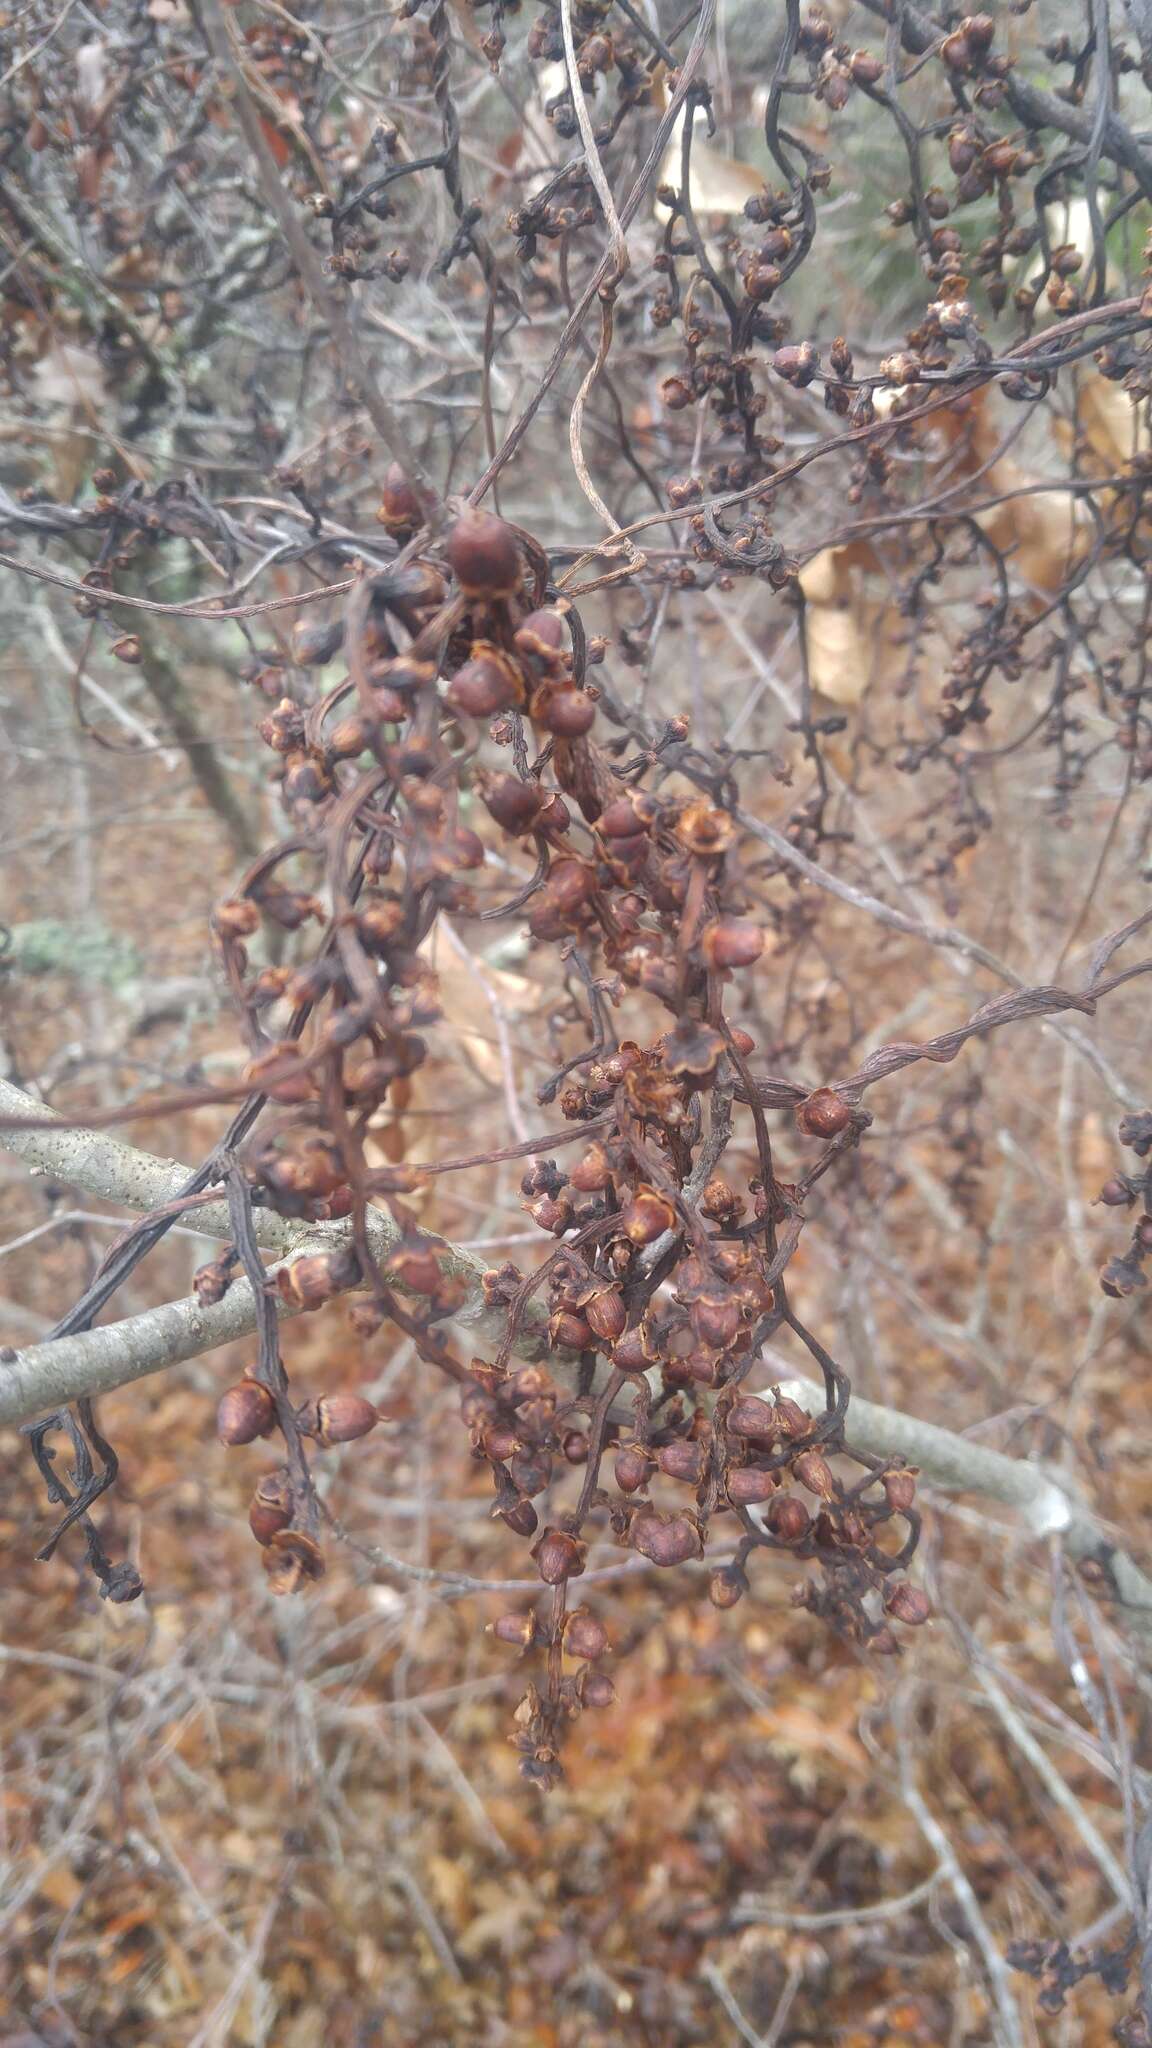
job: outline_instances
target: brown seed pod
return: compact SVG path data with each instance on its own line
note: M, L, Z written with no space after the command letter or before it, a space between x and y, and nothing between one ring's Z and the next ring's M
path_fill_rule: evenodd
M494 1512L513 1533L526 1538L534 1535L540 1523L535 1509L529 1500L523 1499L513 1504L497 1508Z
M908 1580L890 1581L883 1587L882 1600L885 1611L895 1619L909 1626L920 1626L929 1619L932 1611L927 1597L920 1588L913 1586Z
M741 1507L756 1505L773 1498L779 1488L779 1480L776 1474L750 1467L730 1468L726 1476L726 1488L729 1500L734 1507Z
M586 1545L578 1539L552 1526L545 1530L531 1551L541 1580L548 1585L559 1585L581 1574L585 1568Z
M585 1661L596 1661L609 1650L609 1639L604 1625L592 1615L583 1610L576 1610L566 1618L563 1635L563 1648L567 1654Z
M535 781L525 782L513 774L482 771L476 776L476 786L487 809L497 824L513 836L520 836L532 830L540 817L545 796Z
M623 1334L612 1349L612 1363L618 1370L630 1374L646 1372L657 1360L648 1334L641 1325Z
M608 1343L614 1343L623 1333L628 1318L623 1296L612 1287L598 1287L584 1295L580 1303L581 1312L596 1336Z
M737 1605L749 1589L749 1583L746 1575L738 1565L730 1564L716 1569L710 1576L708 1590L710 1602L720 1610L727 1610Z
M654 1510L646 1510L636 1515L631 1525L629 1539L633 1548L658 1566L671 1567L700 1556L703 1551L703 1541L699 1528L693 1519L683 1513L661 1514Z
M471 659L458 670L448 686L445 696L452 707L470 717L486 717L511 708L520 702L522 697L522 681L512 663L498 650L477 642Z
M463 513L450 532L446 549L449 565L462 592L467 596L501 599L513 596L520 587L522 576L521 560L513 531L503 520L491 513L469 509Z
M285 1301L294 1306L308 1310L315 1310L338 1294L354 1286L360 1277L359 1257L351 1246L338 1250L304 1256L279 1269L276 1276L278 1290Z
M528 614L521 623L514 636L514 641L518 650L550 666L555 665L555 658L565 647L565 631L561 615L553 610L541 609Z
M520 1446L512 1454L509 1461L509 1475L512 1483L519 1494L528 1497L542 1493L550 1482L553 1469L553 1460L549 1453L540 1449Z
M258 930L261 922L261 916L258 906L248 899L233 899L217 905L212 914L212 928L221 940L231 940L250 936Z
M808 1450L800 1453L793 1459L791 1469L796 1479L810 1491L825 1501L834 1499L836 1490L833 1473L822 1453L816 1450Z
M849 68L856 83L863 85L875 85L883 76L883 62L875 53L862 49L856 49L849 58Z
M805 1506L791 1494L783 1493L775 1496L768 1504L765 1511L765 1521L772 1534L780 1541L789 1545L797 1545L804 1541L811 1529L811 1518Z
M833 1138L846 1128L852 1120L851 1106L832 1089L823 1088L815 1091L796 1106L794 1114L797 1126L803 1134L828 1139Z
M680 376L670 376L663 381L660 388L661 400L666 409L673 412L686 409L694 403L694 395L690 385Z
M621 1211L620 1220L624 1233L633 1244L642 1246L654 1242L668 1230L676 1227L677 1217L674 1205L655 1188L647 1185L640 1185Z
M777 1411L771 1404L754 1395L743 1395L736 1400L728 1414L727 1425L730 1432L761 1442L773 1442L780 1433Z
M561 1451L567 1463L574 1466L584 1465L587 1461L590 1447L588 1437L585 1431L580 1429L571 1429L565 1432L561 1440Z
M402 467L394 461L386 471L380 506L376 514L377 521L398 538L406 538L422 524L423 513L419 496Z
M703 1443L679 1439L662 1447L657 1454L657 1462L660 1469L666 1476L686 1484L699 1485L707 1465L707 1449Z
M760 927L748 920L729 918L706 925L700 936L699 946L702 957L710 971L720 971L748 966L758 960L764 950L765 934Z
M286 1529L274 1535L263 1551L263 1566L269 1577L271 1591L279 1596L297 1591L304 1582L318 1579L324 1575L325 1565L318 1543L301 1531Z
M290 1475L286 1468L281 1468L263 1476L258 1483L250 1503L248 1519L253 1536L262 1547L268 1545L276 1535L290 1526L294 1511L294 1494Z
M549 1342L556 1348L580 1351L596 1348L595 1332L583 1316L569 1311L560 1310L553 1313L548 1322Z
M137 635L125 634L112 644L110 651L120 661L128 665L139 665L143 659L141 643Z
M803 388L812 382L819 371L819 355L813 343L807 342L786 346L776 351L772 359L772 367L783 379L796 388Z
M614 1475L616 1484L624 1494L633 1494L646 1484L653 1460L649 1454L637 1445L625 1445L617 1452L614 1462Z
M533 695L529 709L533 722L560 738L569 739L579 738L589 731L596 719L596 705L592 696L574 687L554 688L547 684Z
M571 1186L581 1193L599 1192L608 1187L612 1177L612 1170L605 1149L599 1141L595 1141L571 1170L570 1177Z
M537 1639L538 1629L536 1617L531 1614L522 1615L506 1614L489 1624L487 1631L500 1641L525 1652L531 1648Z
M260 1381L246 1379L227 1390L220 1399L217 1410L217 1434L220 1442L229 1447L245 1445L269 1433L275 1424L276 1410L272 1393Z
M582 1706L596 1708L604 1708L610 1706L616 1698L614 1685L605 1673L592 1670L584 1670L579 1676L577 1683L577 1692Z
M903 1513L913 1506L916 1493L916 1474L913 1469L885 1472L882 1482L887 1504L893 1511Z
M316 1406L316 1439L324 1447L356 1440L364 1436L375 1427L380 1418L378 1410L371 1402L356 1394L344 1392L319 1397Z

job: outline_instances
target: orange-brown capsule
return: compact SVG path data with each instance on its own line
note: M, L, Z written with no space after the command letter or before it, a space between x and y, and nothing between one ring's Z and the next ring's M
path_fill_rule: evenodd
M507 658L500 659L495 649L475 655L459 669L448 685L446 696L452 707L467 716L478 718L490 716L513 707L521 700L521 689L517 673Z
M805 1539L811 1527L811 1518L803 1503L790 1494L778 1494L768 1504L765 1511L765 1521L772 1534L780 1541L790 1545L797 1545Z
M264 1475L258 1483L250 1503L248 1519L253 1536L262 1547L270 1543L275 1536L291 1525L294 1509L294 1497L290 1475L284 1468Z
M560 1585L584 1572L586 1546L582 1541L552 1526L545 1530L531 1551L542 1582L551 1585Z
M609 1647L609 1639L604 1625L592 1615L581 1609L568 1616L564 1626L563 1647L567 1654L585 1661L595 1661L605 1654Z
M217 1434L221 1443L230 1447L245 1445L268 1433L274 1425L276 1412L274 1399L270 1391L259 1381L247 1379L226 1390L219 1402L217 1410Z
M360 1276L359 1260L354 1248L347 1247L337 1250L304 1256L279 1269L276 1276L278 1289L285 1301L298 1308L313 1310L355 1285Z
M694 1520L683 1514L662 1515L653 1509L637 1514L629 1533L632 1547L660 1567L671 1567L700 1556L703 1550L702 1536Z
M417 529L422 522L423 514L419 496L402 467L394 461L386 471L380 506L376 515L377 521L398 538L406 537Z
M614 1461L614 1476L617 1485L624 1494L631 1494L639 1490L647 1481L652 1462L650 1455L638 1446L626 1445L618 1451Z
M316 1436L319 1443L325 1447L356 1440L370 1432L380 1420L379 1413L374 1404L354 1393L339 1392L319 1397L316 1406Z
M497 1640L524 1651L530 1649L536 1640L538 1631L536 1617L531 1614L522 1615L506 1614L498 1618L494 1623L488 1624L488 1630Z
M810 1491L827 1502L835 1497L835 1481L830 1465L818 1450L809 1450L800 1453L793 1459L791 1468L796 1479Z
M930 1618L931 1607L926 1595L907 1580L887 1583L883 1589L882 1600L885 1611L895 1619L909 1626L920 1626Z
M732 1609L743 1598L748 1589L748 1581L744 1572L737 1565L719 1566L711 1575L708 1589L710 1602L720 1610Z
M578 739L589 731L596 719L596 705L592 696L574 687L554 689L546 685L533 696L530 706L530 716L534 722L561 739Z
M846 1128L852 1120L851 1106L832 1089L823 1088L815 1091L796 1106L795 1115L797 1126L804 1134L827 1139L833 1138Z
M584 1297L580 1304L581 1312L597 1338L612 1344L623 1333L627 1319L627 1313L623 1297L617 1290L610 1287L599 1287Z
M258 930L261 920L259 908L248 899L231 899L216 906L211 919L213 930L220 939L229 940L250 936Z
M657 1454L657 1462L662 1472L670 1478L692 1485L699 1485L707 1463L707 1450L703 1443L679 1439L662 1447Z
M676 1224L676 1211L672 1202L652 1186L640 1185L622 1210L620 1218L622 1230L633 1244L642 1245L653 1243Z
M759 1397L752 1395L743 1395L736 1400L728 1414L727 1427L732 1433L759 1441L772 1442L779 1433L777 1412L773 1406Z
M514 595L520 586L522 575L521 561L514 534L503 520L491 513L469 509L463 513L452 529L447 541L447 559L460 588L468 596L506 598Z
M710 971L720 971L752 965L760 956L764 947L764 931L749 920L727 918L706 925L699 940L701 955Z
M592 1670L586 1670L579 1675L577 1682L577 1690L580 1701L583 1706L595 1708L603 1708L611 1705L615 1699L615 1689L612 1682L605 1673Z
M757 1505L773 1498L779 1486L779 1480L773 1472L749 1468L730 1468L726 1478L726 1488L729 1500L734 1507Z
M301 1531L286 1529L274 1536L264 1550L262 1562L270 1581L270 1588L276 1595L285 1595L296 1591L305 1582L318 1579L324 1575L325 1565L318 1543Z

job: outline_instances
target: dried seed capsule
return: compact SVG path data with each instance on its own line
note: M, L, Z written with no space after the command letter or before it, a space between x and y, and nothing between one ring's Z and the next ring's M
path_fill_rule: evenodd
M627 1313L623 1297L616 1289L601 1286L583 1298L580 1304L581 1312L597 1337L611 1344L622 1335L627 1319Z
M581 1704L586 1707L603 1708L610 1706L615 1700L615 1689L612 1682L605 1673L589 1670L580 1674L577 1689Z
M360 1277L359 1259L353 1247L345 1247L340 1250L304 1256L279 1269L276 1276L278 1289L285 1301L294 1306L308 1310L317 1309L336 1295L354 1286Z
M586 1611L578 1610L567 1616L563 1634L563 1648L567 1654L585 1661L595 1661L605 1654L610 1646L606 1629L600 1621Z
M567 1311L557 1311L548 1320L548 1333L550 1342L554 1347L578 1351L595 1348L595 1333L583 1316Z
M723 1610L733 1608L744 1596L749 1589L749 1582L744 1572L737 1565L720 1566L712 1573L709 1582L709 1599L716 1608Z
M905 1580L886 1584L881 1595L885 1611L894 1618L910 1626L920 1626L931 1617L931 1605L922 1590Z
M876 54L859 48L849 57L849 68L856 83L863 85L876 85L883 75L883 62Z
M342 620L319 622L300 619L294 625L291 635L293 661L300 667L322 666L332 660L343 644L345 627Z
M587 1545L578 1539L552 1526L545 1530L531 1552L542 1581L550 1585L559 1585L583 1573Z
M526 1538L534 1535L539 1525L537 1513L529 1500L524 1499L506 1507L500 1507L494 1511L512 1532Z
M324 1447L359 1439L371 1431L380 1419L378 1411L372 1403L358 1395L344 1392L321 1396L316 1404L316 1439Z
M386 471L380 506L376 514L377 521L398 538L406 538L420 526L424 517L419 496L400 464L392 462Z
M228 1389L220 1399L217 1411L217 1432L220 1443L230 1447L245 1445L270 1432L275 1422L276 1411L273 1397L268 1388L258 1381L247 1379Z
M476 777L476 785L488 812L504 830L518 837L532 829L539 818L545 797L538 782L523 782L514 774L490 774L483 772Z
M660 388L662 402L667 410L676 411L686 409L695 401L691 387L682 377L670 376L663 381Z
M614 1461L614 1475L616 1484L624 1494L633 1494L646 1484L652 1462L650 1455L638 1446L626 1445L619 1450Z
M489 716L513 707L520 701L521 692L517 673L509 661L497 658L494 650L473 657L458 670L448 686L445 696L452 707L468 716L478 718Z
M676 1224L676 1211L672 1202L653 1187L641 1184L622 1209L620 1220L623 1231L633 1244L642 1245L654 1242Z
M127 634L122 636L113 643L110 651L120 661L129 665L139 665L142 660L141 642L136 634Z
M498 1618L495 1622L488 1625L488 1631L498 1640L525 1652L532 1647L537 1638L538 1630L536 1617L531 1614L521 1615L507 1614Z
M212 914L212 926L217 936L223 940L232 940L252 935L258 930L261 920L260 912L256 904L247 899L234 899L218 904Z
M777 1412L772 1405L757 1396L747 1395L737 1398L729 1413L727 1421L728 1429L733 1433L762 1442L773 1442L779 1433L779 1426Z
M835 1497L835 1481L830 1465L818 1450L809 1450L800 1453L793 1459L791 1469L797 1480L818 1497L827 1501Z
M662 1515L652 1509L637 1515L630 1528L630 1541L633 1548L658 1566L671 1567L700 1556L703 1550L703 1542L700 1531L694 1520L683 1514Z
M611 1180L611 1168L603 1145L596 1140L571 1171L570 1180L572 1187L583 1193L599 1192L607 1187Z
M793 1494L777 1494L768 1504L765 1511L765 1523L778 1540L791 1545L798 1545L806 1538L811 1527L811 1518L805 1506Z
M468 509L452 528L447 544L447 559L455 577L464 595L494 598L506 598L514 595L520 585L522 573L519 551L511 528L495 514Z
M775 1410L780 1434L786 1438L795 1439L808 1434L812 1427L812 1418L802 1406L789 1397L781 1395L776 1397Z
M303 1583L323 1577L325 1565L318 1543L298 1530L286 1529L274 1536L263 1552L263 1566L269 1577L271 1590L278 1595L285 1595L298 1590Z
M852 1119L852 1111L848 1103L831 1088L817 1089L795 1108L795 1119L798 1127L804 1134L830 1139L846 1128Z
M548 662L563 649L565 642L564 626L560 614L554 610L542 609L528 614L513 636L518 651Z
M699 1485L707 1463L707 1450L703 1443L677 1440L662 1447L657 1454L657 1462L661 1470L667 1476L686 1484Z
M731 1468L726 1475L726 1488L729 1500L734 1507L742 1507L760 1504L773 1498L779 1487L779 1481L775 1473L749 1468Z
M538 1495L545 1490L551 1480L553 1465L552 1457L543 1450L520 1446L512 1454L509 1461L509 1475L512 1483L518 1493L524 1496Z
M812 382L819 370L819 355L813 344L807 341L800 344L786 346L776 351L772 359L772 366L781 377L795 387L803 388Z
M263 1475L257 1485L250 1504L248 1519L253 1536L262 1547L268 1545L276 1535L291 1525L294 1509L294 1496L290 1474L285 1468Z
M648 1336L642 1327L637 1327L622 1336L614 1346L611 1354L613 1366L624 1373L641 1373L647 1371L656 1361Z
M561 1451L567 1463L576 1466L586 1463L589 1453L589 1440L586 1432L578 1428L566 1431L561 1441Z
M913 1506L916 1492L916 1476L913 1470L902 1470L884 1473L882 1481L883 1488L888 1506L895 1512L904 1513Z
M699 944L702 957L711 972L747 966L755 962L763 952L765 937L762 928L747 920L728 918L707 925L701 934Z
M1115 1175L1104 1184L1097 1199L1101 1203L1108 1206L1131 1206L1137 1197L1127 1180Z
M533 697L530 712L533 722L560 738L571 739L581 737L589 731L596 719L596 703L591 695L574 687L555 689L545 687Z

